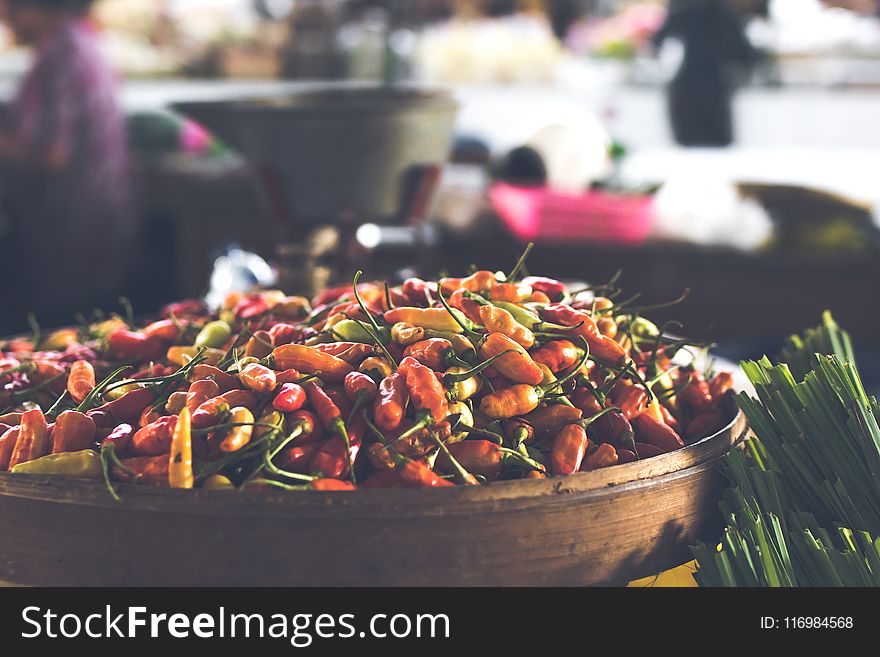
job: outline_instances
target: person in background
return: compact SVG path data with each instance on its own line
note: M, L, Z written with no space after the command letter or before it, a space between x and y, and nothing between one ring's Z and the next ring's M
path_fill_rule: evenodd
M746 37L739 15L723 0L670 0L669 10L665 21L653 37L654 44L658 48L668 37L681 40L684 50L683 60L668 89L669 112L675 141L684 146L718 147L731 145L734 138L732 103L738 67L746 67L754 63L757 55Z
M104 59L96 33L86 20L90 0L1 0L4 17L19 44L31 47L35 58L8 110L5 126L0 131L0 181L12 233L4 238L7 253L2 257L4 306L11 297L13 306L0 315L5 331L20 328L27 313L33 312L43 327L71 323L77 311L115 307L128 282L136 234L131 202L125 124L117 99L117 78Z

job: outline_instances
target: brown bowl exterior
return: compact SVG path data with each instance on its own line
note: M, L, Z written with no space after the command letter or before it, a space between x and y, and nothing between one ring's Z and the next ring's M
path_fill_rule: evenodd
M184 491L120 485L121 503L114 502L100 482L0 473L0 581L28 585L75 586L469 586L604 585L625 583L689 560L688 544L714 537L722 525L717 502L726 482L718 466L722 457L747 431L746 419L740 413L724 431L681 450L647 460L561 478L499 482L489 486L418 490L382 489L350 492Z

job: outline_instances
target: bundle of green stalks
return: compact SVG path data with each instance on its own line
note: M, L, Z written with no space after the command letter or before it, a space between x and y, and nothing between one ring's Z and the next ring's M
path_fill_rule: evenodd
M745 414L755 435L727 456L725 468L731 483L720 505L727 525L718 546L697 545L691 548L699 566L695 576L700 586L880 586L880 404L866 393L854 362L849 338L825 312L822 326L787 341L782 356L784 362L775 365L767 358L741 364L756 391L757 399L740 392L736 401Z

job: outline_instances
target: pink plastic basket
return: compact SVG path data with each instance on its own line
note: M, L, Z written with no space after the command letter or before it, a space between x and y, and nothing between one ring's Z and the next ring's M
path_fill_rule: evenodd
M590 191L579 194L562 193L545 188L527 188L498 183L490 189L490 199L494 209L508 229L518 238L524 241L557 242L597 242L635 245L644 242L650 231L653 219L653 200L650 196L613 194L600 191Z

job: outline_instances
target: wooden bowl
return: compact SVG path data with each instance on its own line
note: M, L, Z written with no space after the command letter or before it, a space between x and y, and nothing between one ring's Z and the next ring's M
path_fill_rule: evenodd
M27 585L178 585L183 586L242 585L328 586L575 585L620 584L688 561L688 544L716 537L722 523L717 502L726 482L718 467L721 457L744 436L748 424L740 413L723 431L681 450L646 460L562 478L500 482L485 487L413 490L377 489L352 492L186 491L120 485L121 503L114 502L100 482L2 473L0 481L0 580Z

